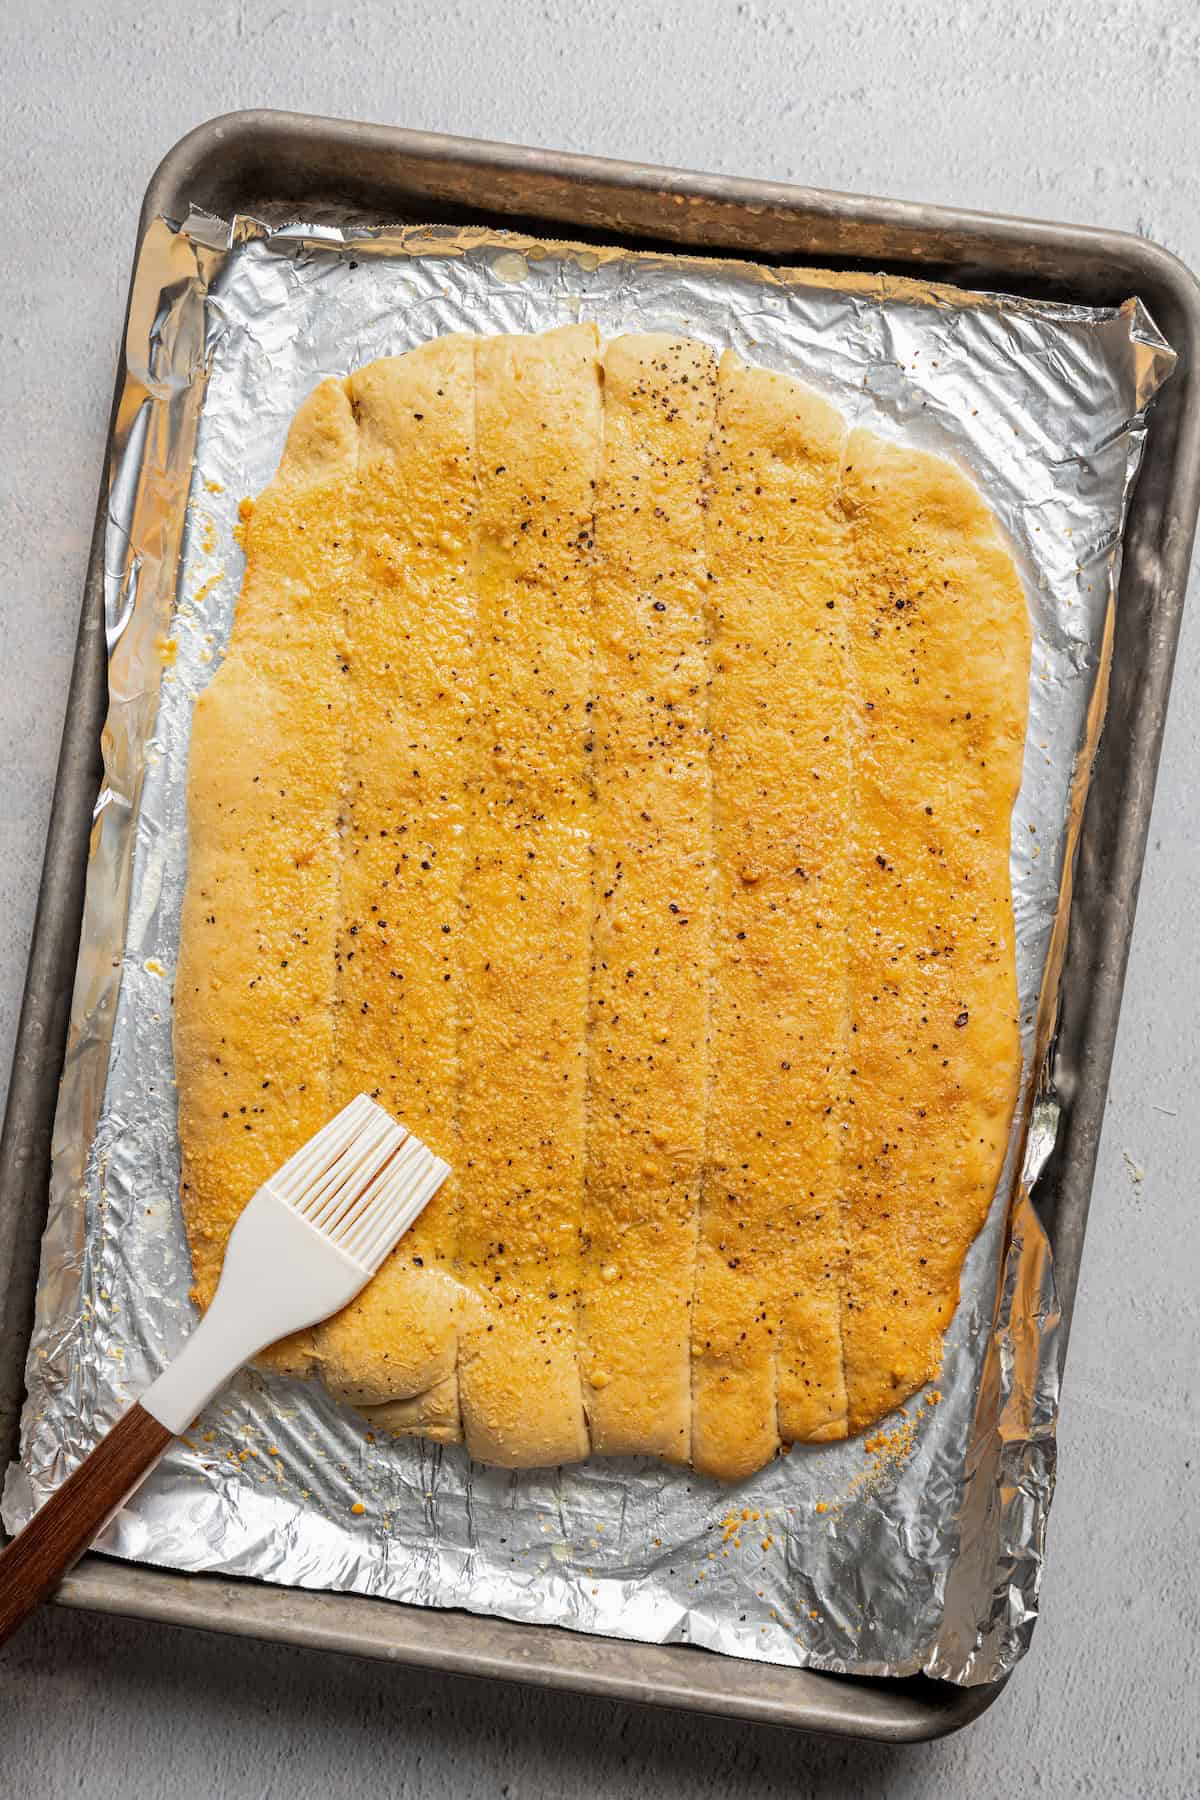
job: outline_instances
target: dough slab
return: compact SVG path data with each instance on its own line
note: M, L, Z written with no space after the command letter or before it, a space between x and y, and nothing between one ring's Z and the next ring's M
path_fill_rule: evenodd
M185 1212L199 1301L210 1299L233 1220L263 1178L356 1091L370 1092L450 1161L455 1175L364 1294L333 1321L270 1352L271 1365L314 1374L383 1429L465 1444L478 1460L517 1468L640 1451L735 1480L792 1444L861 1432L935 1375L964 1260L998 1183L1021 1074L1008 850L1025 734L1031 634L1022 585L986 504L954 465L856 429L804 386L686 338L636 334L606 344L584 324L532 337L442 338L319 387L296 415L277 474L246 520L246 574L226 658L196 707L189 782L190 865L174 1006Z

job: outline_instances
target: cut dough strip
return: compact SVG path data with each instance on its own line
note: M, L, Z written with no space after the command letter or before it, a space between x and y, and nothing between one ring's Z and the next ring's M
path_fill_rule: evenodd
M358 450L358 431L341 384L331 381L318 387L295 416L277 474L254 506L246 526L246 569L230 647L195 708L189 762L189 869L175 987L175 1049L183 1156L182 1201L191 1247L197 1299L206 1306L214 1291L232 1224L260 1183L329 1119L339 852L337 787L327 776L339 763L346 689L341 669L342 619L350 568L351 515ZM309 1334L270 1352L273 1365L301 1369L309 1362Z
M332 1107L367 1092L457 1166L457 1037L460 977L456 940L465 851L465 733L473 702L474 614L471 571L474 506L474 341L450 335L357 372L346 385L362 434L354 519L356 561L345 614L343 673L347 696L344 737L342 837ZM404 1399L412 1417L424 1417L416 1398L436 1384L440 1391L428 1422L446 1435L457 1410L457 1320L467 1296L452 1274L457 1185L453 1175L371 1284L315 1340L325 1379L334 1395L363 1406Z
M487 1318L465 1329L459 1366L464 1431L471 1454L491 1463L540 1466L576 1460L588 1449L577 1358L576 1319L585 1145L586 1026L590 932L592 596L589 564L600 440L601 401L595 328L573 325L540 337L486 338L476 346L476 405L479 494L477 567L478 623L477 695L468 746L468 853L461 932L463 980L459 1178L472 1203L461 1212L458 1239L460 1273L486 1298Z
M623 337L608 345L604 357L604 461L596 524L594 762L597 785L592 871L595 906L590 997L588 1166L584 1213L580 1332L585 1397L593 1449L608 1453L650 1452L686 1462L691 1439L690 1324L701 1166L705 1133L710 801L707 761L702 478L714 407L715 358L695 341L649 335Z
M721 359L708 529L712 662L711 720L716 864L711 1040L712 1090L695 1314L693 1462L702 1471L730 1479L759 1468L784 1440L841 1437L847 1428L840 1331L840 1287L844 1264L839 1117L848 1029L845 975L846 861L844 828L851 802L845 728L849 702L844 622L845 557L836 497L846 431L840 413L780 375L744 367L731 352Z
M848 1190L849 1258L844 1326L850 1429L855 1432L899 1403L935 1373L944 1330L956 1306L963 1259L988 1210L1003 1161L1021 1065L1009 865L1010 817L1020 780L1028 691L1030 624L1023 589L989 512L967 480L944 459L898 447L860 429L849 438L842 492L853 535L852 646L861 722L854 741L856 831L850 948L853 1072Z

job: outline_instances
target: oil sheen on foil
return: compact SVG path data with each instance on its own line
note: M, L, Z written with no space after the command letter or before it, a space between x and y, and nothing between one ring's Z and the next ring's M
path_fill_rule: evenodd
M180 1212L170 996L186 867L186 769L192 704L221 658L239 588L238 505L271 478L294 410L317 381L446 332L529 332L588 318L608 337L629 329L685 332L811 383L856 422L957 458L979 484L1009 535L1026 585L1034 629L1030 723L1011 845L1026 1078L1003 1183L969 1257L938 1383L865 1440L795 1450L732 1487L638 1458L516 1474L472 1465L462 1449L376 1435L317 1384L243 1373L111 1525L103 1547L124 1558L477 1611L654 1642L685 1642L744 1657L868 1674L927 1672L962 1682L993 1679L1013 1667L1033 1630L1053 1476L1060 1345L1051 1253L1028 1190L1053 1143L1058 1109L1042 1075L1058 973L1056 923L1099 712L1125 505L1141 453L1145 409L1175 360L1138 302L1101 311L965 293L903 281L544 244L484 231L283 229L198 215L151 225L134 280L124 389L114 440L106 563L110 704L40 1282L20 1463L8 1472L3 1519L14 1530L165 1364L195 1322Z

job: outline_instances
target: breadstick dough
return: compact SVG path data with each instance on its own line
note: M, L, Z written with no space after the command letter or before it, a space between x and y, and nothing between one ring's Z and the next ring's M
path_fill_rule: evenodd
M262 1180L357 1091L370 1092L450 1162L454 1175L373 1282L339 1317L270 1351L270 1366L313 1373L380 1428L465 1444L478 1460L517 1468L641 1451L736 1480L796 1441L825 1442L864 1430L936 1373L966 1254L989 1209L1004 1159L1021 1073L1009 856L1026 723L1031 627L1019 577L986 503L953 464L856 429L803 385L683 337L639 333L602 344L591 325L531 336L440 339L319 386L295 417L277 474L249 512L244 583L227 656L196 707L189 779L189 869L174 1006L185 1212L199 1302L211 1299L232 1222Z

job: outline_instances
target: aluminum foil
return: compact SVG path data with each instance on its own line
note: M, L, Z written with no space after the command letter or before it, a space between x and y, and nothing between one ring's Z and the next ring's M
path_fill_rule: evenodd
M192 703L222 655L240 583L237 502L267 484L295 408L318 380L448 331L534 331L584 317L609 336L631 328L683 331L810 382L858 422L957 457L985 491L1014 544L1034 624L1030 727L1011 847L1026 1079L1003 1181L967 1264L938 1386L865 1440L793 1452L733 1488L640 1458L519 1474L471 1465L463 1450L377 1436L316 1384L243 1373L112 1524L102 1546L119 1557L497 1614L652 1642L686 1642L745 1657L867 1674L929 1673L968 1683L1003 1675L1026 1648L1034 1621L1053 1476L1060 1347L1051 1253L1029 1190L1054 1141L1058 1109L1044 1072L1057 983L1065 882L1100 715L1125 506L1141 453L1145 410L1175 360L1139 303L1092 311L894 280L545 244L484 231L281 229L197 215L151 226L136 273L111 473L106 596L111 695L68 1054L55 1131L53 1179L19 1464L9 1470L2 1516L15 1530L172 1355L194 1323L180 1210L170 994L186 865L185 779Z

